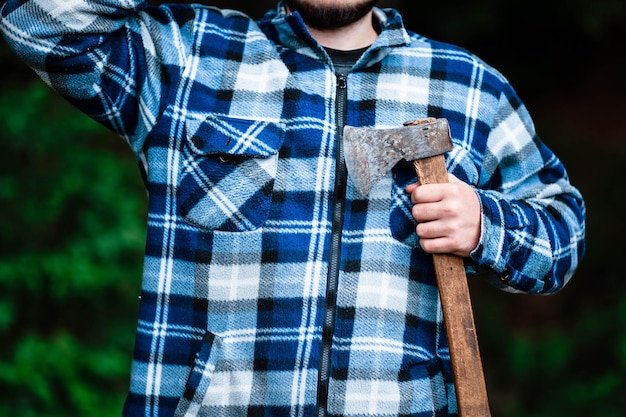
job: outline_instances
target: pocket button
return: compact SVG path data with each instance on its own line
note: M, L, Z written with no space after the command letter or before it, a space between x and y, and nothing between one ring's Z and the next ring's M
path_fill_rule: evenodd
M219 159L222 163L228 163L232 161L233 159L233 155L231 154L220 154Z

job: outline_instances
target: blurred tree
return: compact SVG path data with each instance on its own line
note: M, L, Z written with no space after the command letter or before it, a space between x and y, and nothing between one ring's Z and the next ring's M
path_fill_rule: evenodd
M77 112L26 71L22 71L4 79L0 107L3 122L0 176L0 336L0 416L62 416L73 415L108 416L119 414L127 382L131 356L144 235L145 195L132 157L123 143L94 122ZM6 46L2 44L3 63L7 55ZM13 59L15 69L22 66Z
M565 163L588 203L588 252L579 271L565 291L550 297L519 296L503 293L472 279L472 292L493 415L509 417L622 416L626 401L620 390L626 382L626 289L620 262L626 222L620 217L626 210L621 171L626 155L624 105L626 3L621 0L527 1L520 5L492 0L418 3L407 0L381 0L380 5L396 7L403 13L407 27L423 35L466 47L503 72L512 82L533 114L540 135ZM0 41L0 60L4 74L0 81L1 150L0 157L0 344L0 414L18 417L79 415L96 417L118 415L127 388L145 231L146 198L132 153L122 141L70 107L40 81ZM244 11L258 19L275 1L207 0L207 4Z

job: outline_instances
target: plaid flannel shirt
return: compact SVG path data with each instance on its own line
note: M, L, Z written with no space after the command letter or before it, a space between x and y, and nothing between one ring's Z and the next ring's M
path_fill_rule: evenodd
M142 0L9 0L3 8L1 27L7 41L42 78L77 107L126 139L140 162L149 195L148 230L140 311L130 390L124 410L126 416L311 416L315 414L332 222L332 207L335 174L337 79L327 54L311 37L297 14L287 15L281 4L257 22L237 12L197 5L150 6ZM557 157L538 139L528 113L507 81L497 72L467 51L407 32L397 11L374 9L383 31L347 76L347 123L354 126L391 127L419 117L446 117L450 124L454 147L446 156L449 171L475 188L482 205L482 231L479 245L466 263L506 290L547 294L561 289L572 275L584 249L584 204ZM420 249L405 185L417 179L409 167L400 163L363 198L348 184L344 214L330 364L327 414L337 416L408 416L455 415L456 408L441 310L430 256Z

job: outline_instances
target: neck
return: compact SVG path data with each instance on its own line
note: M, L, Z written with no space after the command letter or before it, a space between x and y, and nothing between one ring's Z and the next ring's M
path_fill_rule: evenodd
M318 29L307 26L314 39L324 47L340 50L353 50L366 47L374 43L378 35L373 26L372 21L372 13L371 11L358 21L347 26L331 30L327 29Z

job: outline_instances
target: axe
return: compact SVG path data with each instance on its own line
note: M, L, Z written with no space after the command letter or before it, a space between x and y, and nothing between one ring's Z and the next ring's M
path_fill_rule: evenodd
M403 127L388 129L358 128L348 126L344 127L344 151L346 165L351 179L358 192L363 196L367 195L372 187L400 160L412 161L421 184L448 182L448 175L443 154L453 149L447 120L430 118L405 123ZM459 415L463 417L489 417L490 413L483 370L478 345L470 297L463 260L459 257L449 254L434 254L433 259L438 287L441 299L453 370Z

